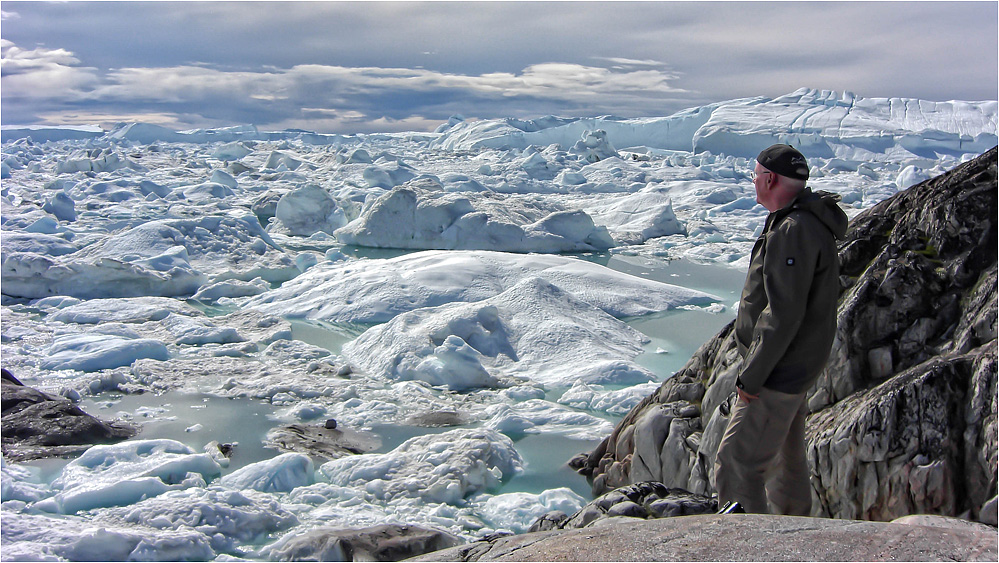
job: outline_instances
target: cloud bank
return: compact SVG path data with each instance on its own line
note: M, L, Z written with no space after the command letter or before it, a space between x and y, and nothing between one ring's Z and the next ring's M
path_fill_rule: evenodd
M174 121L165 124L181 128L215 124L252 123L268 128L301 128L342 131L356 127L370 132L374 123L387 130L432 128L455 113L496 113L515 117L560 112L581 115L638 115L653 103L684 91L670 85L677 77L658 62L613 60L609 66L590 66L568 63L539 63L515 72L493 72L475 75L450 73L414 68L349 67L313 64L238 72L202 66L142 67L105 70L84 66L74 54L64 49L25 49L2 39L4 117L13 121L60 116L85 124L119 111L124 115L156 114L161 123L167 115Z
M342 133L432 129L455 113L471 118L616 115L624 117L662 115L709 102L756 95L777 96L802 87L857 91L859 95L978 100L997 98L997 4L985 2L796 3L658 2L428 2L72 2L66 3L4 2L2 56L3 124L73 124L143 120L179 129L253 123L265 129L295 128Z

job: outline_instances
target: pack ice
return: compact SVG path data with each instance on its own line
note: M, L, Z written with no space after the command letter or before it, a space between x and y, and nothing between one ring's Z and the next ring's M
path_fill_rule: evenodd
M0 559L13 560L267 560L285 557L317 530L413 523L469 540L497 532L521 532L550 509L572 513L585 503L586 482L560 473L566 460L610 432L615 421L670 376L645 363L653 337L634 327L680 336L719 328L732 318L734 298L698 288L717 287L708 277L653 279L648 271L669 272L671 262L741 270L766 215L748 178L758 150L778 141L796 145L808 156L812 189L835 192L849 215L995 146L997 102L937 102L802 89L784 96L726 101L650 118L450 119L432 132L345 135L260 130L252 125L181 131L136 122L115 127L3 127L0 172L0 354L2 365L29 386L75 401L99 417L124 419L143 429L133 440L93 446L73 460L2 464ZM277 447L273 431L295 428L323 431L329 418L342 430L377 434L384 445L376 451L330 459ZM228 458L218 444L223 432L236 432Z

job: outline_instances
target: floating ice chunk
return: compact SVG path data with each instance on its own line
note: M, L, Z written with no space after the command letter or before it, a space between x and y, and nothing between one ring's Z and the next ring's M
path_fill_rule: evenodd
M556 178L556 183L563 186L576 186L584 184L588 181L583 174L566 170L562 170Z
M192 297L192 299L208 302L218 301L221 297L233 298L244 297L261 294L270 289L270 284L260 277L257 277L250 281L245 281L232 279L203 285Z
M142 166L116 152L102 153L98 152L92 155L84 152L57 163L55 169L56 174L70 174L78 172L111 172L124 168L136 170L146 170Z
M317 232L322 231L330 234L347 223L344 213L327 191L317 185L309 184L288 193L281 197L277 204L275 211L275 216L288 231L291 235L307 237Z
M161 254L140 259L133 262L135 264L147 267L154 270L162 272L171 272L182 271L193 272L186 247L179 245L170 248Z
M36 471L33 467L11 464L4 458L0 458L0 503L14 500L28 503L40 500L53 494L47 485L41 483Z
M296 453L284 453L273 458L248 465L223 477L220 482L224 486L236 489L251 489L263 492L288 492L298 487L310 485L315 482L315 470L312 460L307 455Z
M441 183L446 191L457 192L481 192L490 191L486 187L476 180L466 175L460 174L449 174L441 176Z
M60 231L58 223L54 218L46 216L38 219L32 224L25 228L26 232L52 235Z
M60 310L50 316L51 320L67 323L92 324L103 322L137 323L162 320L172 314L190 316L200 314L196 309L178 300L159 297L141 297L137 298L123 298L93 299L63 306Z
M900 191L924 181L930 177L925 171L913 165L908 165L899 172L895 182Z
M62 295L91 298L149 295L170 296L190 296L212 276L217 280L233 278L248 279L260 277L272 282L288 280L299 273L292 259L274 244L254 215L211 216L198 219L151 221L110 236L65 257L50 257L29 253L8 254L2 266L2 280L5 294L34 298Z
M108 138L123 140L127 140L142 144L151 144L162 141L165 142L189 142L192 140L190 135L186 135L158 125L145 123L130 123L114 130L108 134Z
M401 162L397 161L386 163L380 160L374 165L366 168L363 172L363 178L369 187L389 189L401 185L417 176L413 168Z
M213 183L221 184L234 190L238 188L238 182L232 175L222 170L217 169L213 171L209 181Z
M316 169L317 165L280 151L272 151L264 165L264 168L278 170L282 167L286 170L297 170L303 166L307 169Z
M152 537L122 529L109 532L106 528L98 528L91 536L86 534L61 553L70 560L97 560L162 561L199 560L213 559L216 554L211 548L207 538L192 532L157 534ZM124 559L103 558L109 545L117 545L121 547L120 552L133 548ZM133 546L134 539L139 539Z
M523 461L510 439L495 431L486 429L457 429L440 434L432 434L412 438L390 452L383 454L368 454L345 457L325 463L320 468L320 472L331 484L360 489L375 499L391 501L403 498L415 498L423 501L456 505L470 495L497 487L503 479L508 479L522 470Z
M157 538L162 532L195 533L200 534L216 552L232 552L244 544L253 542L268 534L289 528L299 523L298 518L287 510L273 497L250 490L236 491L216 486L207 489L197 488L171 491L129 506L104 509L100 512L133 525L139 525L155 529Z
M599 439L613 429L613 425L608 421L583 412L566 408L541 399L532 399L515 405L503 404L493 405L485 408L485 415L489 417L484 425L512 437L542 433L561 434L574 439Z
M489 497L482 505L483 518L495 528L519 534L526 533L537 519L549 511L560 511L568 515L575 514L587 501L567 487L554 489L548 489L539 494L521 492L507 493Z
M622 415L628 412L643 399L655 391L661 384L660 382L653 381L635 385L623 389L615 390L605 390L604 386L577 382L560 397L557 402L574 408L605 412L616 415Z
M447 130L465 121L465 117L459 114L454 115L450 116L447 122L442 124L435 129L435 133L442 133Z
M207 203L213 200L221 200L233 197L235 194L231 187L222 183L212 181L203 183L178 189L185 199L189 201L202 204Z
M575 143L569 153L582 155L587 162L597 162L612 157L619 157L618 152L609 141L605 130L586 130L583 134L581 139Z
M178 315L169 315L163 322L164 327L174 335L176 344L194 345L198 346L213 343L222 344L246 341L233 327L219 326L206 318L195 318Z
M132 338L103 334L70 334L56 337L39 364L42 369L53 370L76 370L89 372L131 365L136 359L145 358L157 360L167 360L170 355L165 345L158 340L146 338Z
M35 507L42 511L69 514L94 508L126 505L164 493L168 490L201 486L221 473L221 467L206 453L196 454L191 448L172 439L127 441L120 444L92 446L78 458L66 465L51 486L58 491L55 496L36 503Z
M458 336L452 334L447 337L441 345L434 348L432 355L427 356L416 365L411 374L413 379L421 380L434 385L444 385L453 390L463 390L480 387L490 387L498 385L498 380L494 377L483 367L481 362L482 354L470 346Z
M346 156L343 162L350 164L366 163L371 164L373 160L368 151L362 148L357 148L350 152L350 154Z
M239 160L253 152L244 143L237 141L221 145L213 151L212 156L218 160L229 161Z
M59 221L71 222L75 221L77 216L75 208L75 201L69 195L64 192L57 192L45 202L42 208L56 217Z
M441 382L453 388L463 388L471 384L490 384L504 380L509 384L518 378L546 384L569 385L579 380L601 383L636 383L651 380L653 374L630 361L640 353L646 337L618 320L540 278L529 278L497 296L473 303L457 302L403 313L384 324L373 327L342 347L342 358L371 375L403 380L428 378L426 365L439 363L438 350L450 338L454 349L474 348L475 356L469 350L452 372L441 369L431 375L456 378Z
M5 260L9 254L32 254L52 256L60 256L76 252L80 248L62 237L41 233L4 231L2 252Z
M518 165L529 177L539 179L552 179L557 173L557 167L549 163L545 157L533 147L529 147L525 152L525 155Z
M89 258L76 253L62 259L28 252L9 255L0 267L4 294L28 298L40 298L56 295L70 295L83 298L90 298L114 296L161 295L189 295L206 281L201 273L190 269L177 268L164 272L139 264L131 264L112 258Z
M149 180L142 180L139 185L140 192L145 196L154 195L161 198L165 198L172 192L171 188L158 184Z
M305 402L297 402L291 407L280 412L276 413L275 417L279 420L287 420L296 422L301 421L311 421L327 415L328 409L323 405L307 401Z
M393 259L350 261L319 265L278 288L251 298L244 305L244 309L256 309L276 315L340 322L385 322L401 312L456 301L479 301L496 295L529 277L539 277L618 317L635 316L667 310L685 304L706 305L719 299L708 294L617 272L593 262L560 256L529 255L484 251L428 251L404 255Z
M519 252L559 252L609 249L614 244L603 227L596 227L589 216L577 210L567 210L559 204L497 196L489 193L438 192L403 186L381 196L365 209L359 217L336 232L337 239L346 244L380 247L426 249L483 249Z
M152 530L118 525L107 522L96 525L90 521L70 516L54 516L4 511L3 519L3 541L0 547L0 556L5 561L205 561L217 557L205 535L194 530Z
M671 198L664 192L657 189L649 189L633 194L611 199L598 199L586 207L586 211L592 216L594 221L608 226L611 235L617 244L633 245L642 243L651 238L679 234L686 234L686 229L677 218L674 212Z

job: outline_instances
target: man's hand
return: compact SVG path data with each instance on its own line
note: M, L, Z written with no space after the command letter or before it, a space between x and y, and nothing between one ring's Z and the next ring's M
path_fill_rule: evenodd
M737 387L737 393L740 399L744 400L748 403L754 400L759 398L759 396L750 394L742 389Z

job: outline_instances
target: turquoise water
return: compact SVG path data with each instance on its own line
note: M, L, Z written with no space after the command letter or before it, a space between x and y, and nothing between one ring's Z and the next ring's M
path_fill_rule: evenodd
M735 318L737 305L746 273L722 266L693 264L685 261L650 263L648 259L629 257L612 257L606 265L612 269L645 278L706 292L719 297L724 308L720 313L702 309L685 310L681 309L628 319L627 323L650 338L651 342L645 346L645 353L636 359L637 363L656 373L660 381L668 378L681 368L699 347Z
M209 442L238 443L227 473L249 464L273 457L277 452L261 445L265 434L280 423L272 417L274 407L267 403L250 399L231 399L171 392L159 395L150 394L130 395L111 393L80 401L84 410L102 418L114 418L120 413L150 412L147 416L134 415L133 420L143 426L139 439L169 438L180 441L199 451ZM721 298L724 310L712 313L701 309L672 311L626 320L628 324L652 338L638 362L653 371L660 380L668 378L684 364L694 351L734 317L733 304L737 301L744 274L729 268L697 265L678 261L651 262L645 258L593 255L580 257L593 260L622 272L711 293ZM572 439L556 434L530 434L516 439L516 446L525 461L525 471L504 484L500 492L523 492L538 493L549 488L568 487L585 498L590 498L590 487L586 480L567 466L567 461L579 453L591 451L600 441ZM367 327L295 320L291 322L293 337L338 353L343 344L357 337ZM373 428L383 441L379 452L387 452L413 436L444 432L452 428L430 428L396 425ZM33 463L47 482L54 476L68 460L47 460ZM556 400L565 389L550 389L549 400ZM591 413L614 422L619 418L605 413Z
M710 293L720 298L725 308L720 312L709 312L703 309L684 310L680 309L626 320L628 324L652 339L637 362L656 374L658 380L665 380L681 368L698 348L735 317L734 305L738 300L745 273L734 269L721 266L695 264L684 261L655 261L639 257L623 257L604 254L578 255L624 273ZM567 462L578 453L589 452L598 445L600 440L579 440L553 434L538 434L521 437L514 443L526 463L525 472L506 483L500 492L523 492L538 493L549 488L568 487L585 498L590 498L590 487L586 480L567 466ZM338 353L342 345L359 335L366 327L310 321L292 321L292 337ZM389 451L409 438L424 434L444 432L452 428L429 428L406 426L379 426L373 430L383 438L383 447L378 451ZM565 388L548 389L547 398L554 401L561 396ZM614 423L621 417L600 413L591 413Z

